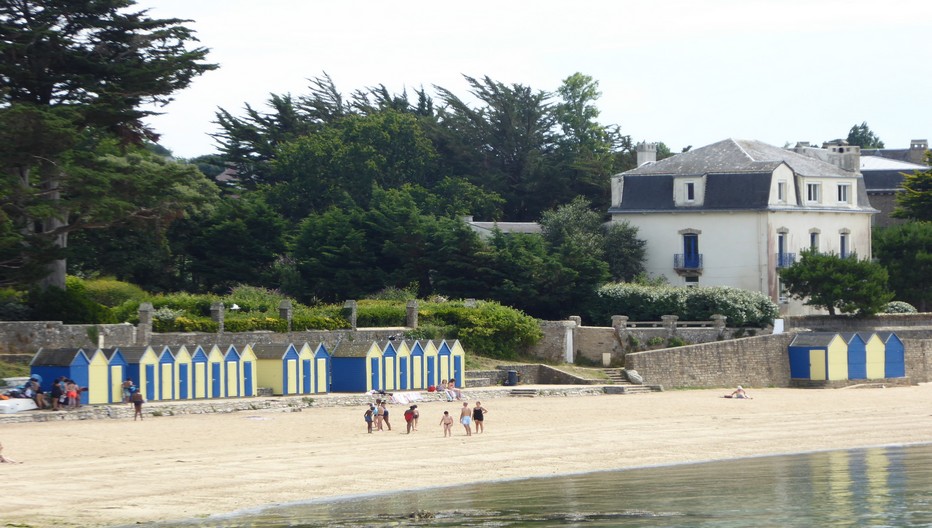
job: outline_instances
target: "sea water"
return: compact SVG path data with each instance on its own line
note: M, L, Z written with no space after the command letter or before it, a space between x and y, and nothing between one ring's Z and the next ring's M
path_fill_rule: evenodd
M437 527L732 527L932 527L932 443L910 446L831 451L787 456L761 457L719 462L658 467L438 488L266 508L257 511L163 526L271 527L335 527L340 528L414 526ZM451 475L470 471L466 465L447 472ZM472 454L470 464L482 457Z

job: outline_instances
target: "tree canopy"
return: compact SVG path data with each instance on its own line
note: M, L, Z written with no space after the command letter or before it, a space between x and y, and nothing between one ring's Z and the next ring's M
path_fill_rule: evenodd
M18 240L19 251L7 261L13 265L0 273L0 282L17 283L43 275L47 284L64 288L67 235L76 230L102 227L132 218L158 218L177 214L204 189L204 177L190 167L161 162L138 145L157 136L141 120L156 111L145 105L168 103L173 93L187 86L196 76L217 67L204 61L207 49L189 46L197 40L180 19L151 19L142 11L131 11L132 0L57 1L45 0L5 0L0 3L0 146L0 172L7 195L0 205Z
M780 276L788 293L796 299L805 299L805 304L826 309L830 315L835 315L836 311L869 315L881 311L884 305L894 297L887 289L888 273L882 266L874 262L857 259L855 254L844 258L832 253L822 253L810 250L803 250L799 261L786 268L781 269Z
M895 217L928 222L932 220L932 168L926 170L905 174L900 186L903 191L896 194L896 207L891 216ZM932 153L926 153L926 164L932 166Z
M862 148L877 149L884 148L884 143L868 126L866 122L862 122L861 124L852 126L846 139L849 145L856 145Z

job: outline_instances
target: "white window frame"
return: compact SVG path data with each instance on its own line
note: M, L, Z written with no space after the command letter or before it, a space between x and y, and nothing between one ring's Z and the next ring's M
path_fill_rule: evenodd
M684 190L684 197L686 202L694 202L696 198L695 182L686 182Z
M851 204L851 184L847 183L837 184L837 197L839 203L847 204Z
M787 183L784 181L779 181L777 185L777 198L780 203L787 203L787 198L786 194L787 190Z

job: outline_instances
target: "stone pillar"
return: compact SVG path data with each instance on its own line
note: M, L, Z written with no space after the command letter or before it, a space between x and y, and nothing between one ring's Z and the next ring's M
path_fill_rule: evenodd
M567 347L566 361L573 364L575 356L575 343L578 339L578 332L582 325L582 320L580 316L571 316L567 318L572 324L570 325L567 337L568 342Z
M347 319L354 330L357 328L357 302L354 300L346 300L343 306L343 314Z
M152 324L154 308L152 304L147 302L145 302L140 304L138 311L139 320L139 324L137 327L136 339L134 340L136 345L148 345L150 341L152 333Z
M215 302L211 304L210 311L212 320L218 323L218 335L224 333L224 306L222 302Z
M710 317L713 322L713 326L717 332L718 338L723 339L726 331L726 323L727 317L723 315L719 314L715 314Z
M667 338L671 338L675 336L677 327L675 322L678 320L678 316L674 315L664 315L660 317L662 318L663 325L667 332Z
M292 331L292 327L293 311L291 302L288 300L282 300L279 305L279 318L287 320L287 330L289 333Z
M574 340L577 323L571 319L563 323L565 329L564 346L564 361L569 364L574 363L574 358L575 344Z
M629 318L628 316L618 315L613 315L611 319L611 325L614 330L616 338L623 346L626 344L627 336L627 330L626 325Z
M407 301L406 308L406 321L405 326L411 328L417 328L418 324L418 305L417 300L412 299L412 300Z

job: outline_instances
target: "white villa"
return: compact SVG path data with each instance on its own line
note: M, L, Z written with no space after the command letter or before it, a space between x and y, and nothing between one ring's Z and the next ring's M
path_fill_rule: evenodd
M728 139L658 161L654 144L638 144L638 168L611 177L612 203L609 209L613 221L626 221L639 229L639 238L647 241L645 265L650 276L665 276L672 285L728 286L763 292L779 303L782 315L812 314L817 311L783 295L777 269L794 263L800 250L807 248L865 259L871 257L871 216L878 211L870 206L859 167L859 147L846 145L820 150L801 143L792 151L752 140Z

